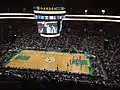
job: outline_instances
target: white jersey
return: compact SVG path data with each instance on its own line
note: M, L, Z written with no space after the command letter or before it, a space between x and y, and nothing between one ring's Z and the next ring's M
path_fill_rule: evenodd
M39 34L40 33L43 33L43 27L42 29L38 29Z
M57 33L57 31L55 27L53 25L52 27L52 33Z
M47 28L47 33L51 33L51 29L48 25Z

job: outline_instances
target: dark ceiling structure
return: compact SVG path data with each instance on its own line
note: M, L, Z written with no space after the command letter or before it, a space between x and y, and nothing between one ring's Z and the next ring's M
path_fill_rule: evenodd
M62 6L75 8L78 9L76 8L81 9L112 9L110 10L115 9L116 9L120 7L119 2L120 1L114 0L31 0L31 2L33 2L39 5L51 5L49 6L54 5L61 5L59 6L63 5Z
M103 9L104 11L105 9L108 14L108 12L112 13L116 13L118 15L117 13L120 13L120 9L119 11L120 7L119 2L118 0L3 0L0 4L0 9L9 8L13 8L14 10L14 8L18 9L20 8L24 8L33 9L31 8L35 5L42 6L63 6L67 8L69 10L71 10L75 12L84 12L85 9L86 11L86 9L90 11L98 11L98 12Z

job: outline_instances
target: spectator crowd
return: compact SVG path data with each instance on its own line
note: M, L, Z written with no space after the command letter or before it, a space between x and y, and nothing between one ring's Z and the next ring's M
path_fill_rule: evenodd
M56 79L58 82L65 81L70 81L79 82L83 83L84 82L92 84L96 83L97 84L105 84L110 85L115 84L119 85L120 83L120 68L119 70L120 64L120 55L119 57L120 51L120 34L118 33L114 34L110 32L103 32L103 35L93 35L88 33L84 33L84 34L79 31L80 32L77 32L73 30L69 32L61 31L61 35L57 37L50 38L39 36L41 35L37 32L37 28L33 26L31 27L27 27L24 25L18 29L18 27L16 28L17 30L15 34L10 33L14 36L9 42L5 43L0 43L0 64L2 69L4 65L7 61L8 61L6 57L8 52L12 52L19 49L23 48L32 49L43 49L50 48L65 49L69 49L69 51L75 51L78 53L82 50L86 50L90 52L90 54L92 54L97 56L97 61L96 59L94 63L95 70L93 73L93 75L88 75L73 73L64 72L58 71L38 70L25 69L21 69L13 68L15 69L6 68L4 75L13 75L21 78L30 79L36 79L43 80L43 79L48 81ZM104 77L106 77L108 78L105 82ZM107 73L106 74L106 76L105 76L103 72ZM101 65L104 68L102 69L101 70ZM109 80L109 84L108 82Z

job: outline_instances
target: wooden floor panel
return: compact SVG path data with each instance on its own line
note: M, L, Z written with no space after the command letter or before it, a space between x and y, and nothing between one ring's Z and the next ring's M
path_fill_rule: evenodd
M85 54L71 54L67 53L53 52L36 51L34 50L22 50L24 51L20 51L22 52L18 54L20 55L24 55L31 56L29 60L26 61L22 60L15 60L13 59L15 58L11 59L10 63L7 64L7 66L11 67L15 67L28 68L37 69L41 69L56 70L57 68L57 64L59 69L59 70L73 72L88 73L89 73L89 69L88 66L82 66L70 65L67 69L67 63L70 63L70 60L74 57L75 57L79 58L81 55L81 59L83 60L87 60ZM46 62L46 58L49 58L47 57L51 57L55 58L55 61L53 62Z

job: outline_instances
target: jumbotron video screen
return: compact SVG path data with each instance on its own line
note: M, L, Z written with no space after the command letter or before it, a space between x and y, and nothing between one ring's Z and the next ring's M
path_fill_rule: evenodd
M37 22L38 26L38 32L41 34L48 34L51 35L49 34L53 35L59 33L58 30L58 25L57 21L51 21L45 22L47 21L40 21L42 22Z

